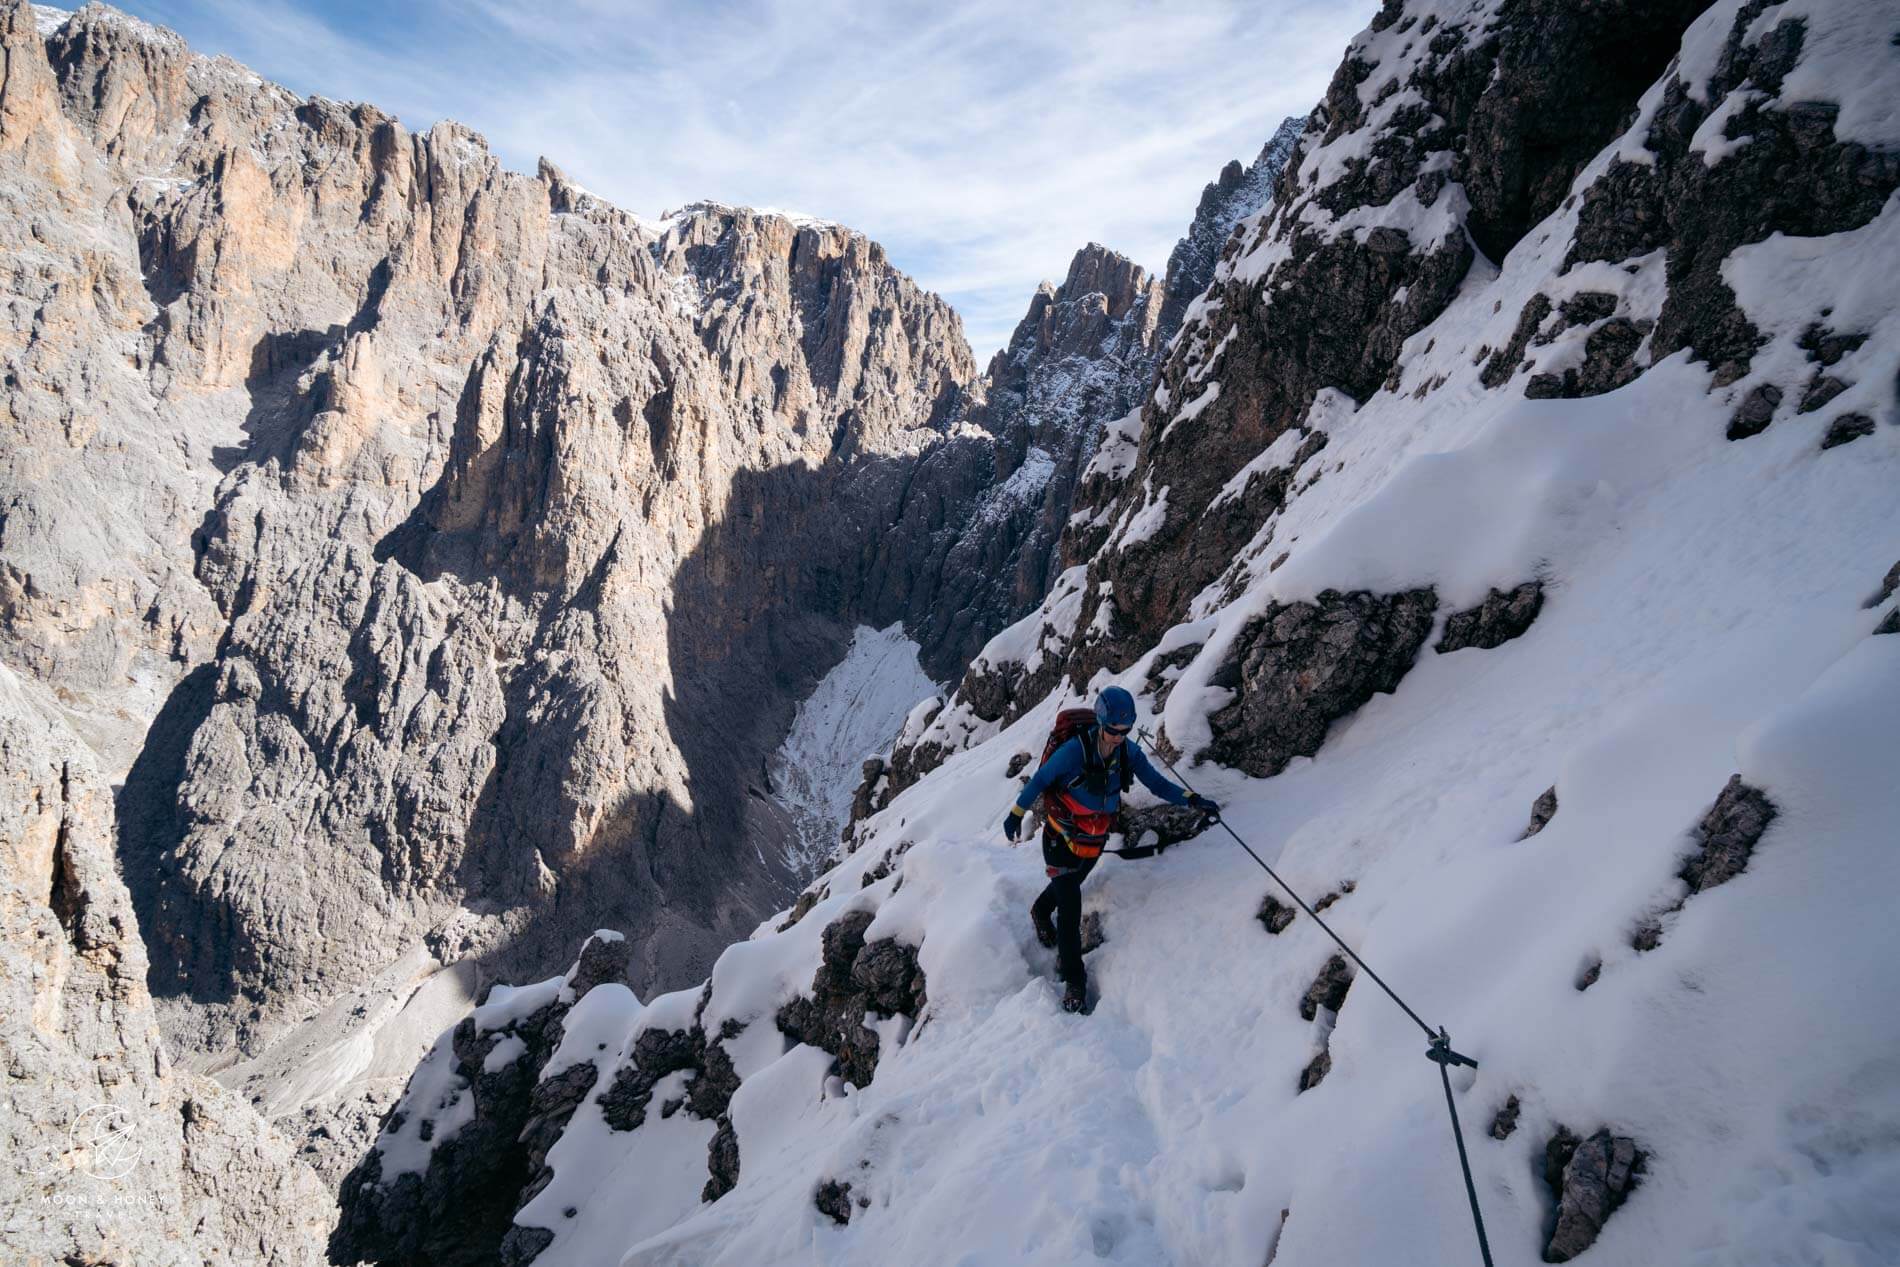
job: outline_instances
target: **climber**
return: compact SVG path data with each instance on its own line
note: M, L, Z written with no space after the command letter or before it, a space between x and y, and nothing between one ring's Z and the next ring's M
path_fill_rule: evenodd
M1040 768L1021 791L1005 820L1004 831L1012 842L1018 838L1024 816L1040 797L1047 797L1042 845L1049 883L1031 907L1031 919L1040 943L1058 948L1059 975L1065 984L1064 1009L1073 1012L1087 1012L1087 982L1081 947L1081 887L1117 825L1121 796L1136 778L1166 802L1192 807L1214 822L1220 807L1208 798L1188 792L1160 774L1129 735L1136 721L1135 701L1127 690L1114 685L1102 691L1092 709L1068 709L1057 716Z

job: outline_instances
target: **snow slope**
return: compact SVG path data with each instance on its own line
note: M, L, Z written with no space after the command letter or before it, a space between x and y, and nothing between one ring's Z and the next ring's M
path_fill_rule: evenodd
M790 731L769 766L775 796L790 814L799 835L787 848L787 860L802 879L816 873L832 855L848 815L862 761L885 747L917 700L940 689L921 671L916 644L906 637L900 624L880 631L860 626L844 659L824 677L798 710Z
M1900 549L1891 512L1900 446L1886 427L1879 456L1821 453L1795 428L1759 447L1730 445L1692 367L1671 365L1593 401L1508 402L1457 448L1421 452L1364 495L1341 479L1335 527L1313 530L1315 552L1358 567L1362 521L1417 522L1430 506L1508 504L1423 533L1407 559L1452 591L1484 581L1472 548L1499 540L1489 579L1536 559L1558 580L1532 631L1494 651L1428 652L1400 687L1334 730L1321 754L1268 781L1202 768L1189 775L1309 899L1357 881L1327 917L1418 1010L1482 1062L1455 1082L1498 1260L1534 1261L1552 1201L1537 1170L1554 1125L1633 1133L1652 1157L1648 1176L1590 1253L1605 1263L1891 1263L1900 1252L1900 1221L1886 1197L1900 1180L1900 1021L1885 1005L1900 937L1892 917L1900 637L1868 637L1880 614L1859 604ZM1106 863L1091 880L1084 906L1103 912L1108 942L1091 960L1102 1003L1091 1019L1064 1015L1024 911L1043 879L1034 850L1006 848L995 828L1016 784L1003 773L1012 752L1035 746L1062 700L1054 698L899 796L796 933L854 906L878 906L869 935L919 939L932 997L926 1022L867 1088L829 1099L811 1069L774 1090L759 1149L739 1116L743 1169L735 1191L626 1253L623 1263L1258 1262L1279 1236L1278 1264L1476 1261L1437 1080L1411 1023L1366 982L1354 986L1331 1034L1332 1073L1305 1095L1296 1083L1328 1021L1301 1022L1297 1002L1333 950L1305 917L1274 938L1252 918L1270 883L1225 838L1205 837L1147 863ZM1735 771L1770 793L1781 811L1743 875L1665 918L1662 946L1639 956L1628 944L1637 922L1676 899L1689 830ZM841 1229L811 1205L815 1185L836 1176L872 1201ZM855 878L900 838L919 838L898 875L859 891ZM1554 780L1561 809L1541 835L1519 842L1530 800ZM1524 1105L1518 1131L1501 1143L1483 1133L1509 1094ZM770 1003L803 988L810 958L792 958ZM1171 731L1208 701L1178 687L1169 705ZM1587 993L1573 983L1600 956L1603 976Z

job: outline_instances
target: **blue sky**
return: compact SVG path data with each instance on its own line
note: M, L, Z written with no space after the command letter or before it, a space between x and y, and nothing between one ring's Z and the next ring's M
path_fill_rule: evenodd
M530 172L543 154L593 192L649 217L699 198L801 211L848 224L883 242L896 264L957 306L980 358L1004 343L1039 279L1060 279L1077 247L1097 240L1158 271L1191 215L1202 187L1229 158L1251 159L1284 115L1304 115L1319 98L1348 41L1377 10L1374 0L1145 3L991 0L942 5L814 0L704 4L604 0L538 5L522 0L339 0L118 0L121 8L181 32L198 52L226 53L299 93L373 102L418 129L450 116L480 131L507 165Z

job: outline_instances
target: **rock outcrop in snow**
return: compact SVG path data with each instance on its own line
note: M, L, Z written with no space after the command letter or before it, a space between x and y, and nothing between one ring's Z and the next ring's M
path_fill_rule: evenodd
M901 1043L927 1002L917 947L892 937L866 937L877 916L875 906L855 906L817 929L818 967L803 994L782 973L799 965L795 954L770 964L767 979L679 992L643 1008L625 986L623 944L618 934L595 933L567 974L516 990L499 986L475 1012L440 1037L382 1126L374 1147L341 1187L341 1219L328 1247L331 1262L528 1263L560 1240L580 1211L575 1185L600 1181L595 1158L560 1147L568 1133L591 1133L597 1149L640 1149L691 1121L701 1123L695 1157L647 1161L687 1169L676 1207L653 1211L669 1220L683 1214L686 1188L702 1203L717 1202L742 1178L747 1145L734 1119L746 1076L794 1047L823 1055L824 1075L858 1088L873 1082L881 1051ZM900 881L890 879L874 901L894 892Z
M1207 753L1221 763L1261 776L1279 773L1293 757L1316 754L1333 722L1353 712L1376 692L1394 691L1430 631L1437 596L1428 588L1388 595L1324 591L1311 603L1276 604L1237 633L1228 662L1209 679L1211 685L1232 691L1236 702L1209 717L1218 737Z
M331 1262L406 1262L454 1265L529 1261L551 1238L512 1225L512 1215L551 1180L546 1157L581 1101L602 1080L604 1043L593 1052L581 1050L584 1027L569 1022L575 1004L602 984L626 996L624 938L599 932L586 942L569 973L516 991L502 987L437 1041L383 1125L374 1146L340 1186L340 1217L327 1249Z
M1561 1126L1545 1148L1544 1177L1557 1201L1557 1214L1541 1259L1547 1263L1567 1263L1588 1249L1596 1240L1607 1220L1640 1182L1647 1159L1634 1140L1602 1128L1585 1140Z

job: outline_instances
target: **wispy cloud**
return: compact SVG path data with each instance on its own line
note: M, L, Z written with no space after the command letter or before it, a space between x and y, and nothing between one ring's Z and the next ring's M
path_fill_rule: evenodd
M980 357L1004 342L1039 279L1061 277L1075 248L1097 240L1157 270L1186 224L1202 187L1228 158L1250 159L1282 117L1312 108L1349 39L1372 15L1375 0L1169 3L989 0L950 5L834 0L755 0L705 5L636 0L578 0L557 6L486 0L316 3L287 0L119 0L126 9L179 30L201 52L225 52L300 93L374 102L416 128L450 116L482 132L505 162L528 171L543 154L599 195L647 215L702 198L804 211L858 227L886 245L895 263L958 306Z

